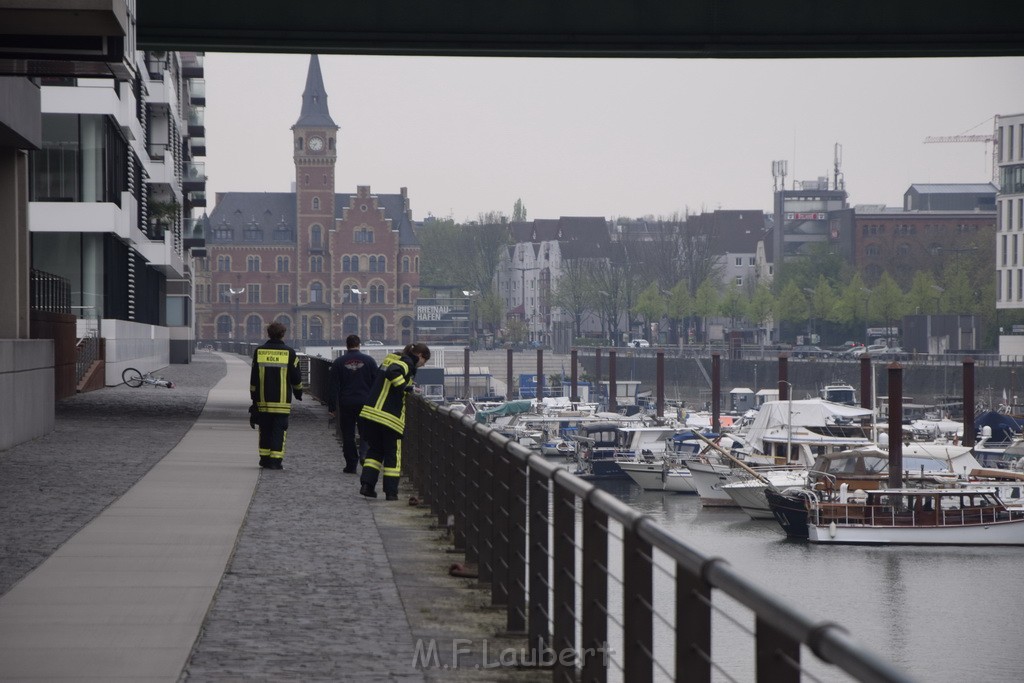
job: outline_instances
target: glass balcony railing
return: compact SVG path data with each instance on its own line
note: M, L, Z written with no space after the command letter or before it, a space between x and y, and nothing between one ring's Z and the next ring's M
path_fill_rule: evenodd
M187 182L206 182L205 164L204 162L186 162L183 166L183 179Z
M188 81L188 86L190 97L194 100L205 100L205 80L201 78L190 78Z
M205 119L205 107L199 106L192 106L189 111L188 124L191 127L201 127L205 125L204 121Z

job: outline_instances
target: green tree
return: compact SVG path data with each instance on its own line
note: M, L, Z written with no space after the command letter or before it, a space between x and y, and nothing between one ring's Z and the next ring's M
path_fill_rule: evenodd
M886 327L893 327L906 311L906 298L892 277L887 273L883 273L878 284L872 291L870 302L870 309L872 317L876 320L882 321Z
M641 316L644 322L644 330L651 330L651 323L660 321L662 317L666 315L667 311L667 303L666 298L662 295L657 282L653 282L638 296L634 309L637 314Z
M693 310L695 314L701 317L702 321L702 327L704 342L708 341L707 330L707 318L716 314L719 309L719 302L718 287L720 287L720 281L716 278L708 278L703 281L698 288L694 297Z
M907 303L908 309L916 314L939 314L939 292L941 291L930 272L926 270L918 270L914 274L910 289L907 295Z
M776 305L775 309L778 319L785 322L795 323L807 321L808 301L794 280L789 280L781 289L776 299Z
M841 323L852 324L859 322L866 324L869 312L868 308L871 292L865 285L859 272L856 272L850 280L839 289L838 297L834 310L834 320Z
M666 305L666 310L668 317L672 320L682 324L687 317L693 315L694 311L694 301L689 289L689 285L688 281L684 279L680 279L671 289L667 298Z
M734 280L726 289L719 302L719 312L730 320L730 328L736 328L737 324L737 319L745 317L747 309L747 297L741 287Z
M759 283L756 288L752 297L749 302L747 314L750 320L759 328L758 333L760 337L763 333L762 340L763 342L768 334L766 329L772 320L775 306L774 298L769 287L763 283Z
M943 283L944 291L942 297L943 309L949 313L956 314L974 313L977 307L977 301L974 288L972 287L967 273L954 264L950 264L944 272Z
M513 208L512 217L512 222L525 222L527 219L527 211L525 206L523 203L521 198L518 198L515 203Z
M593 303L595 299L594 284L591 274L594 267L587 259L573 259L563 262L561 274L554 286L550 299L552 308L559 308L572 319L574 330L574 335L577 339L582 336L582 322L588 311L593 310Z

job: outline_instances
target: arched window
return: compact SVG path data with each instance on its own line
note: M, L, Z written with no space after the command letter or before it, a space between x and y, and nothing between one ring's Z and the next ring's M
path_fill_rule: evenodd
M310 272L318 273L323 272L323 256L310 256Z
M295 138L295 150L300 151L303 149L303 138L300 136Z
M310 185L309 184L309 175L307 174L305 174L303 178L303 184L306 186Z
M383 316L376 315L370 318L370 331L371 337L378 339L383 339L385 335L385 322Z
M414 272L419 272L419 257L415 257L414 262Z
M401 303L406 304L410 304L411 294L411 287L408 285L404 285L402 288L402 293L401 297L402 299Z
M409 272L410 268L410 261L407 256L402 258L402 272Z
M309 338L313 340L323 340L323 319L319 316L312 316L309 323Z
M368 268L369 272L377 272L377 256L371 255L368 260Z
M292 322L290 316L281 314L283 315L276 316L275 321L280 323L284 325L286 329L290 331L292 326Z
M314 225L311 227L310 238L310 247L313 249L322 249L322 228L318 225Z
M341 260L341 270L344 272L350 272L351 266L350 256L343 256Z
M315 282L310 285L310 303L323 303L323 288L322 284L318 282Z
M358 318L354 315L349 315L344 317L342 333L346 337L351 334L359 334L359 323Z
M260 257L251 255L247 257L247 272L259 272L261 268Z
M277 272L288 272L290 264L289 262L289 258L285 256L277 256Z
M226 315L222 315L217 318L216 325L216 334L218 339L230 339L232 335L233 322L230 316Z
M217 270L221 272L229 272L231 269L231 257L228 255L221 255L217 257Z
M379 272L387 272L387 260L385 256L379 256L377 266Z
M360 272L360 257L357 255L353 255L351 258L351 272Z
M904 258L910 255L910 245L906 243L902 243L897 246L897 256Z
M262 330L263 325L261 317L257 315L249 315L246 320L246 340L251 341L257 340L261 338L263 333Z
M359 303L359 297L352 291L353 287L347 283L343 288L343 301L346 303Z
M865 252L866 256L878 256L880 252L878 245L874 244L865 246Z
M320 201L319 197L313 197L312 200L312 210L317 211L320 209Z
M370 303L375 304L384 303L384 287L381 285L370 285Z

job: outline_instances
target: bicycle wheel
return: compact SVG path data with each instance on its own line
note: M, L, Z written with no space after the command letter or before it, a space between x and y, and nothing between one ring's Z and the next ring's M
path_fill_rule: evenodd
M143 383L143 375L137 369L131 368L126 368L122 374L122 379L124 383L130 387L135 388L141 387Z

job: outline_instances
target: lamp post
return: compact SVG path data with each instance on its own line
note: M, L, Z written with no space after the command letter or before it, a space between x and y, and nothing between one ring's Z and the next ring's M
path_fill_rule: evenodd
M357 326L357 331L362 337L363 333L363 327L362 329L363 322L364 310L363 306L364 302L363 297L365 293L358 288L354 287L349 291L357 296L359 307L359 318Z
M235 319L236 324L238 327L239 332L237 339L242 339L242 325L239 317L240 299L240 295L246 290L243 288L236 289L229 286L229 293L234 297Z
M462 294L468 298L467 312L468 318L467 341L467 345L472 346L472 342L476 337L477 328L473 314L473 305L474 299L481 293L477 290L463 290Z
M808 310L807 337L806 344L813 344L813 318L814 290L807 288L802 289L808 296Z

